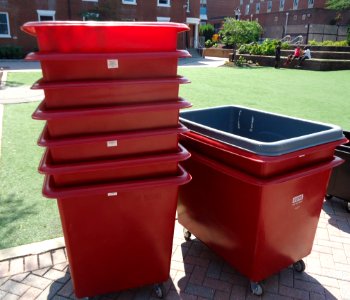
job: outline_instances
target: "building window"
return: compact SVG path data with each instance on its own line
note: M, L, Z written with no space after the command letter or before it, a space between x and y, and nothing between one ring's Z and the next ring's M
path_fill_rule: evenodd
M314 6L314 0L308 0L308 8L313 8Z
M157 22L170 22L170 17L157 17Z
M250 4L248 4L246 5L245 14L248 15L250 11Z
M166 7L170 7L170 0L157 0L158 2L158 4L156 5Z
M298 17L297 15L294 15L293 18L294 21L297 21Z
M272 8L272 1L270 0L267 2L267 12L271 12Z
M285 0L280 0L279 9L281 11L283 11L284 10Z
M296 10L298 9L298 6L299 0L293 0L293 9Z
M256 14L259 14L260 12L260 2L256 3Z
M186 5L187 7L186 12L189 13L190 11L190 0L187 0L187 4Z
M259 18L257 16L255 20L257 23L259 20Z
M122 0L122 4L137 5L136 0Z
M200 0L200 18L201 20L205 20L209 19L207 17L207 1L205 0Z
M250 3L253 3L254 1L255 0L250 0Z
M9 22L8 13L2 12L0 12L0 38L5 38L10 37L10 31Z
M275 16L274 19L275 22L279 21L278 20L278 16Z
M240 0L240 4L242 7L243 4L243 0Z
M38 16L38 20L41 21L54 21L55 19L55 11L47 10L37 10Z
M302 20L305 21L306 19L306 14L303 14L302 16Z

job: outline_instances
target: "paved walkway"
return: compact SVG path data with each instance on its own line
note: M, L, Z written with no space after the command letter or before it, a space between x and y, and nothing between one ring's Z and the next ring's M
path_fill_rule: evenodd
M223 300L244 299L278 299L285 300L292 299L321 300L350 299L350 214L345 211L345 206L343 202L336 199L325 203L322 211L312 252L305 260L307 270L303 273L297 273L290 267L264 281L265 292L263 297L252 296L248 287L248 280L219 258L202 243L196 239L186 242L183 237L181 225L176 224L171 263L170 279L166 283L166 299L192 299L196 300L209 299ZM75 299L68 263L64 246L59 244L51 249L45 249L40 253L37 246L33 250L29 248L26 255L22 246L17 254L12 250L11 258L0 261L0 299ZM157 299L153 293L151 286L101 296L93 299Z

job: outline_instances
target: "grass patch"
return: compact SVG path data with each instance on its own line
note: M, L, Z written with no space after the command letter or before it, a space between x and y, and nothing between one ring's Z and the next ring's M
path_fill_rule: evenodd
M60 221L55 201L41 197L41 189L44 177L37 172L40 159L43 152L42 148L37 146L36 142L43 126L43 122L35 121L31 119L31 115L38 103L5 105L4 111L3 126L2 148L0 160L0 249L16 246L57 237L62 235Z
M272 68L232 68L228 67L210 68L197 68L181 67L178 73L192 80L191 84L181 86L180 95L192 102L194 108L209 107L221 105L240 105L312 120L335 124L350 131L350 103L349 99L350 91L350 71L343 71L323 72L283 69L276 70Z
M38 71L39 72L8 72L7 75L7 79L5 83L7 87L17 87L25 85L31 85L36 81L42 77L42 73Z

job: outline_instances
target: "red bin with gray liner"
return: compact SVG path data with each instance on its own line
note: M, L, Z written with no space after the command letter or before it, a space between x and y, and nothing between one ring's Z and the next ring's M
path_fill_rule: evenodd
M152 155L140 155L132 157L109 160L102 160L88 162L72 163L53 163L50 154L50 150L46 150L39 166L39 172L52 176L56 187L60 187L76 185L94 184L110 182L120 180L147 179L158 177L175 175L178 170L178 163L189 158L191 154L179 144L178 152Z
M267 179L257 178L199 154L189 148L192 157L181 164L191 173L193 179L190 183L180 188L178 210L178 219L181 224L216 253L222 257L232 266L251 280L255 284L289 266L301 260L311 252L313 242L331 170L344 161L338 158L280 176Z
M79 298L109 293L151 284L166 282L169 278L170 266L178 191L178 186L185 184L190 181L191 176L180 167L178 175L167 177L125 181L99 185L78 186L61 188L55 186L51 176L46 176L43 189L44 196L57 199L75 295Z
M171 52L132 53L45 53L31 53L26 56L26 60L31 60L40 61L43 75L43 80L48 82L53 81L95 80L110 79L123 79L158 78L173 77L177 76L177 67L179 58L192 57L186 50L178 50Z
M166 128L147 130L143 130L121 133L103 134L69 138L52 138L49 134L46 126L38 140L38 145L49 149L51 158L54 163L63 163L72 162L91 161L103 159L112 159L137 155L170 153L177 150L178 144L178 135L189 130L181 124L174 128Z
M186 147L209 157L241 171L256 177L265 178L281 175L312 165L315 163L324 162L332 160L334 153L334 149L338 146L346 142L346 138L323 144L284 154L275 156L267 156L249 152L245 150L196 133L191 131L180 135L180 141Z
M189 27L185 24L181 23L165 22L116 22L110 21L106 22L96 21L42 21L38 22L27 22L20 28L25 32L36 37L38 45L40 51L45 52L76 53L89 53L128 52L132 53L139 52L149 52L172 51L176 50L178 33L188 31Z
M60 137L78 136L92 134L101 134L117 132L122 132L146 129L177 128L178 122L179 110L192 105L188 102L180 98L178 100L163 102L140 104L107 106L101 107L91 107L72 109L48 109L43 100L31 117L37 120L46 120L48 131L51 137L55 138Z
M173 78L157 78L145 79L123 80L105 80L83 81L61 82L53 82L45 83L42 78L32 86L32 89L43 89L45 96L45 106L48 108L61 108L76 107L97 106L121 104L131 104L148 102L167 101L178 98L179 89L179 85L189 83L189 80L183 77L175 77Z

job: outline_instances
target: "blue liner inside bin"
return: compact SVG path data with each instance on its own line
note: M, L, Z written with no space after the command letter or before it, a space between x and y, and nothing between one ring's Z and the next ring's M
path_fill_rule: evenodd
M300 119L239 106L221 106L217 107L185 111L180 113L180 121L192 131L236 147L261 155L272 156L276 156L334 141L344 138L342 130L339 126Z

